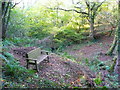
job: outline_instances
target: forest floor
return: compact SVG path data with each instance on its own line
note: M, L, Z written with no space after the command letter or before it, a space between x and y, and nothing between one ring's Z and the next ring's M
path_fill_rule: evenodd
M68 47L65 51L71 55L72 56L78 59L77 60L77 61L81 61L83 59L88 58L90 60L94 59L96 56L99 60L104 61L111 60L113 57L105 55L105 54L110 47L112 43L113 39L113 37L105 36L101 36L97 41L93 43L89 43L89 42L85 45L83 44L82 46L78 45L74 45L68 46Z
M90 44L89 43L81 46L77 45L72 45L67 47L65 51L66 52L67 52L72 56L76 58L76 62L71 61L71 60L55 54L50 54L50 58L49 62L44 62L46 61L41 62L39 66L40 66L40 70L38 74L39 74L40 77L48 79L56 82L60 84L66 84L79 87L82 86L82 87L86 87L86 85L90 86L94 86L93 80L96 76L95 72L91 71L88 66L80 64L77 64L83 60L83 59L87 58L92 61L96 56L99 60L103 61L112 60L113 57L108 56L104 55L109 48L113 40L113 37L103 36L97 42ZM37 47L30 47L24 48L26 47L23 47L19 48L13 48L11 51L12 54L17 58L19 58L20 63L22 66L26 66L26 62L24 57L24 53L26 53L32 50ZM18 54L15 53L14 50L17 50L18 52ZM104 86L103 84L102 86Z

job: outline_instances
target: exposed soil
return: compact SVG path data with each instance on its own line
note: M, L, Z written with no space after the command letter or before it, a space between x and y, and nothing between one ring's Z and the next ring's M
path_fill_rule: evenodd
M92 78L95 78L95 74L94 73L90 71L88 67L85 67L71 61L71 60L63 58L55 54L50 54L49 56L50 58L49 62L43 61L39 64L40 68L39 69L39 73L38 73L40 77L48 79L56 82L60 84L63 83L61 84L65 83L70 84L73 86L78 86L78 87L82 86L82 87L87 85L90 86L94 86L94 84L92 80ZM19 59L21 65L25 67L26 67L25 53L26 53L36 48L37 47L30 47L24 48L26 47L22 47L20 48L14 48L10 51L15 57ZM81 84L80 82L80 78L82 78L83 76L83 82L81 80ZM87 83L82 83L85 82ZM32 68L34 68L33 66Z
M91 72L87 66L83 66L72 61L68 59L66 59L55 54L51 54L49 55L50 59L49 62L44 61L39 64L40 68L38 69L40 70L38 74L39 74L39 76L56 82L59 83L65 83L70 84L74 86L83 86L81 87L85 86L83 85L94 86L92 79L96 77L94 73L92 71ZM91 45L84 46L81 48L77 50L74 50L71 48L75 47L74 45L70 46L66 49L66 53L67 52L71 55L77 58L79 62L80 61L84 58L89 58L91 60L97 55L99 59L103 61L110 60L112 59L112 57L104 55L104 54L108 49L110 46L112 42L113 38L111 37L104 36L97 42ZM26 53L36 48L36 47L23 47L19 48L14 48L10 51L15 57L19 59L21 65L25 67L26 67L25 53ZM82 78L83 76L83 80L79 80ZM86 84L82 82L86 81Z
M98 42L92 44L92 45L83 46L83 47L77 50L74 50L72 49L76 46L72 45L74 46L70 46L66 49L66 53L67 52L71 55L77 58L78 60L79 61L84 58L89 58L87 59L91 60L96 56L98 56L98 60L99 59L102 61L111 60L113 57L105 55L104 55L110 47L111 43L112 45L113 37L103 36L104 37L100 37L102 38L98 40L100 41L96 41Z

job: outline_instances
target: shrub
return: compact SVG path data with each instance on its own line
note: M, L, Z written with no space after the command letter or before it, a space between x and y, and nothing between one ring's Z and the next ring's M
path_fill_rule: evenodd
M3 61L3 68L2 66L3 70L3 76L4 78L8 78L9 77L14 79L15 80L19 81L20 80L24 80L24 78L26 78L34 73L32 72L34 71L28 70L25 68L19 65L19 62L15 60L13 56L9 53L7 52L3 52L3 54L0 54L0 56Z
M78 33L74 30L62 30L64 31L60 31L55 35L54 39L55 38L54 40L59 41L65 45L69 45L73 43L80 43L81 39L85 37L82 35L80 34L82 33Z
M33 71L32 70L28 70L25 68L21 66L20 65L19 63L14 57L11 53L7 52L8 50L7 45L9 44L4 41L3 44L4 47L2 47L2 53L0 53L0 57L3 62L2 66L3 64L2 68L3 74L3 78L8 78L12 80L13 80L13 79L18 81L23 80L28 77L32 75L33 73Z
M35 39L34 38L22 37L23 38L19 37L16 37L12 38L6 38L5 42L4 43L8 46L26 46L24 47L31 46L35 46L37 44L34 43Z

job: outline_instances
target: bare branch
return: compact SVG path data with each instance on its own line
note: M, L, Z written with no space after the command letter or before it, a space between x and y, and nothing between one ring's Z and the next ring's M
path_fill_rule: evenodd
M65 11L75 11L75 12L88 15L88 13L80 11L73 9L67 9L69 10L61 8L57 8L57 9Z
M96 12L98 9L98 8L107 0L105 0L99 4L96 8Z
M14 4L11 8L13 8L22 1L22 0L19 2Z
M83 14L88 15L88 14L89 13L80 11L73 9L69 9L57 8L52 8L46 7L49 9L53 10L57 10L70 11L76 11L74 12Z
M97 3L94 3L91 9L91 12L93 10L96 4Z
M79 2L75 3L77 4L81 3Z
M94 11L93 18L95 16L98 9L106 0L105 0L99 4L95 9Z
M90 6L88 2L89 1L85 1L86 4L89 10Z
M80 9L81 7L74 6L74 8L76 8Z

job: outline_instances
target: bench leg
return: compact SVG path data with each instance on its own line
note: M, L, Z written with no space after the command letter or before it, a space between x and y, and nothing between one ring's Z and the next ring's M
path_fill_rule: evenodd
M35 61L35 64L37 72L39 72L39 68L37 64L37 61Z
M49 60L50 58L48 55L47 59Z
M28 68L29 70L29 66L28 65L29 65L27 61L27 70Z
M37 64L36 66L37 72L39 72L39 68Z
M48 55L47 60L49 64L50 57Z

